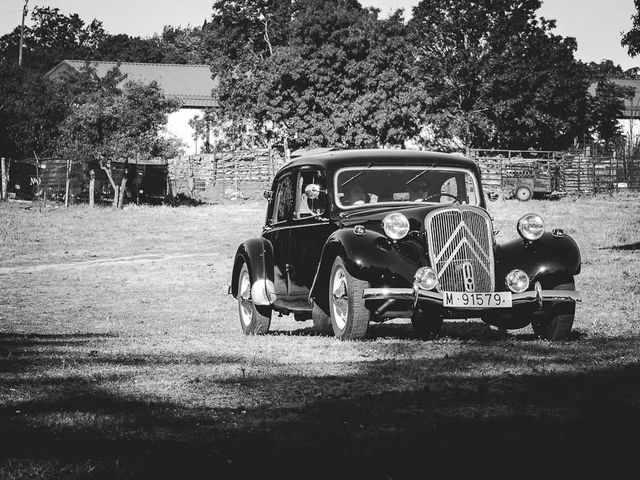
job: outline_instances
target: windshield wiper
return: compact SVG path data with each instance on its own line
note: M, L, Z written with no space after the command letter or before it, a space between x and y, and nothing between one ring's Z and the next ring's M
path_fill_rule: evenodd
M369 163L364 169L353 176L340 185L340 187L343 187L361 175L366 171L372 167L373 163L374 162L369 162Z
M431 170L436 167L434 166L430 166L415 176L405 183L405 185L408 185L418 178L420 177L430 170Z

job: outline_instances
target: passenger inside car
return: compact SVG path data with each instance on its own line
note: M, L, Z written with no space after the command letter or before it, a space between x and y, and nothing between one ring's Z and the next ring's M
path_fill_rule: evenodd
M343 201L344 205L361 205L369 202L369 196L367 190L365 186L359 183L351 183L346 186L345 191L345 195Z

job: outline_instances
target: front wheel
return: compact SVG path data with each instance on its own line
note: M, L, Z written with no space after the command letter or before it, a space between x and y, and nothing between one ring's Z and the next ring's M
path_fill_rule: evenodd
M548 340L555 341L567 340L569 339L574 321L574 314L560 314L554 316L544 323L532 323L533 330L536 335Z
M414 330L419 337L426 340L435 339L439 336L443 325L443 318L440 316L429 316L420 310L416 310L410 319Z
M541 319L537 319L532 322L532 328L535 335L545 339L555 341L568 340L570 337L575 316L575 302L561 302L551 308L550 312ZM558 285L553 288L556 290L575 290L575 283L573 282Z
M342 258L336 257L331 272L329 290L329 306L332 328L336 337L341 340L354 340L366 338L371 312L364 306L363 291L370 286L368 282L356 278L349 274Z
M255 305L251 297L251 280L248 267L246 263L244 263L238 277L238 293L237 297L240 322L242 330L245 335L257 335L269 333L272 309L270 306Z

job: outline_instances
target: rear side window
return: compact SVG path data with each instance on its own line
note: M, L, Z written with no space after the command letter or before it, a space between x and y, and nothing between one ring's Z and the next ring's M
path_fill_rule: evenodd
M274 203L274 209L272 218L274 223L281 222L289 219L293 209L294 192L293 177L292 175L288 175L283 177L277 187Z

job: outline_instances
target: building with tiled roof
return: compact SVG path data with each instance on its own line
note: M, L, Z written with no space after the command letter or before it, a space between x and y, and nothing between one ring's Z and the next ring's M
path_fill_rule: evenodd
M213 93L218 85L218 77L214 78L209 65L168 64L92 61L90 65L99 77L103 77L116 67L131 80L143 83L157 82L166 97L178 100L181 104L180 110L170 115L168 120L167 131L181 139L187 145L186 153L198 153L198 144L193 138L193 132L188 123L189 119L202 114L205 109L216 105ZM63 80L79 71L85 66L86 62L81 60L63 60L44 75L51 80Z

